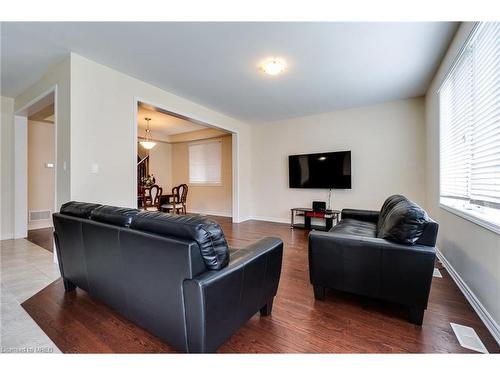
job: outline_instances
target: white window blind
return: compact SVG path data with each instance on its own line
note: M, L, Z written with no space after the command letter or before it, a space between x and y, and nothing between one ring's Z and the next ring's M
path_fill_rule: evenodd
M464 205L489 208L490 216L498 218L500 206L500 22L479 23L441 87L439 94L440 106L440 190L441 202L460 201Z
M212 142L189 144L189 179L190 183L209 184L221 184L221 141L214 141Z

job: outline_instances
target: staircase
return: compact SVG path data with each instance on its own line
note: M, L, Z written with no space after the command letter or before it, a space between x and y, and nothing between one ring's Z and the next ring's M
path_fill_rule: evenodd
M146 155L142 160L138 154L137 159L138 160L137 167L137 191L140 192L143 184L142 183L142 178L146 178L149 174L149 155Z

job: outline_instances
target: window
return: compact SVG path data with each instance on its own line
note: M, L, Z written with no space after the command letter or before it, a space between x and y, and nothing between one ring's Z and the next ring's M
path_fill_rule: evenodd
M479 23L472 34L442 85L439 92L440 112L440 200L441 206L500 233L500 23Z
M221 184L221 141L214 141L210 142L189 144L189 182L193 184Z

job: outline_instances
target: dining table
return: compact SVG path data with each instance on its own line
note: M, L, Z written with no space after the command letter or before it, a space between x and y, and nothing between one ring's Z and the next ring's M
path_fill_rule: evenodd
M174 197L174 194L162 194L160 197L160 206L164 204L166 204L172 202ZM137 198L137 203L138 207L143 207L143 199L142 195L138 195Z

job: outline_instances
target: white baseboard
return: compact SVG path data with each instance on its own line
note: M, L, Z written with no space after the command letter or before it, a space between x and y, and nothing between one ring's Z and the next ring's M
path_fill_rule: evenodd
M199 214L217 216L228 217L232 217L231 213L225 212L212 211L208 210L192 209L188 209L188 213L192 213Z
M40 229L49 228L53 226L52 219L48 219L50 220L43 220L31 222L28 223L28 230L33 230Z
M248 216L244 217L234 218L233 216L233 223L240 223L250 220L252 220L252 217Z
M450 275L473 308L487 328L499 345L500 345L500 328L499 324L495 321L476 296L457 272L440 251L441 250L437 249L437 256Z
M290 220L272 217L256 216L247 216L245 217L233 218L233 223L241 223L250 220L254 220L270 222L290 224ZM187 213L200 214L227 217L232 217L232 215L228 213L211 211L198 210L194 209L189 209Z
M285 223L290 224L290 219L286 219L273 217L261 216L254 216L250 219L254 220L271 222L280 223Z
M7 234L2 234L1 238L0 239L1 240L9 240L14 238L14 237L13 233L9 233Z

